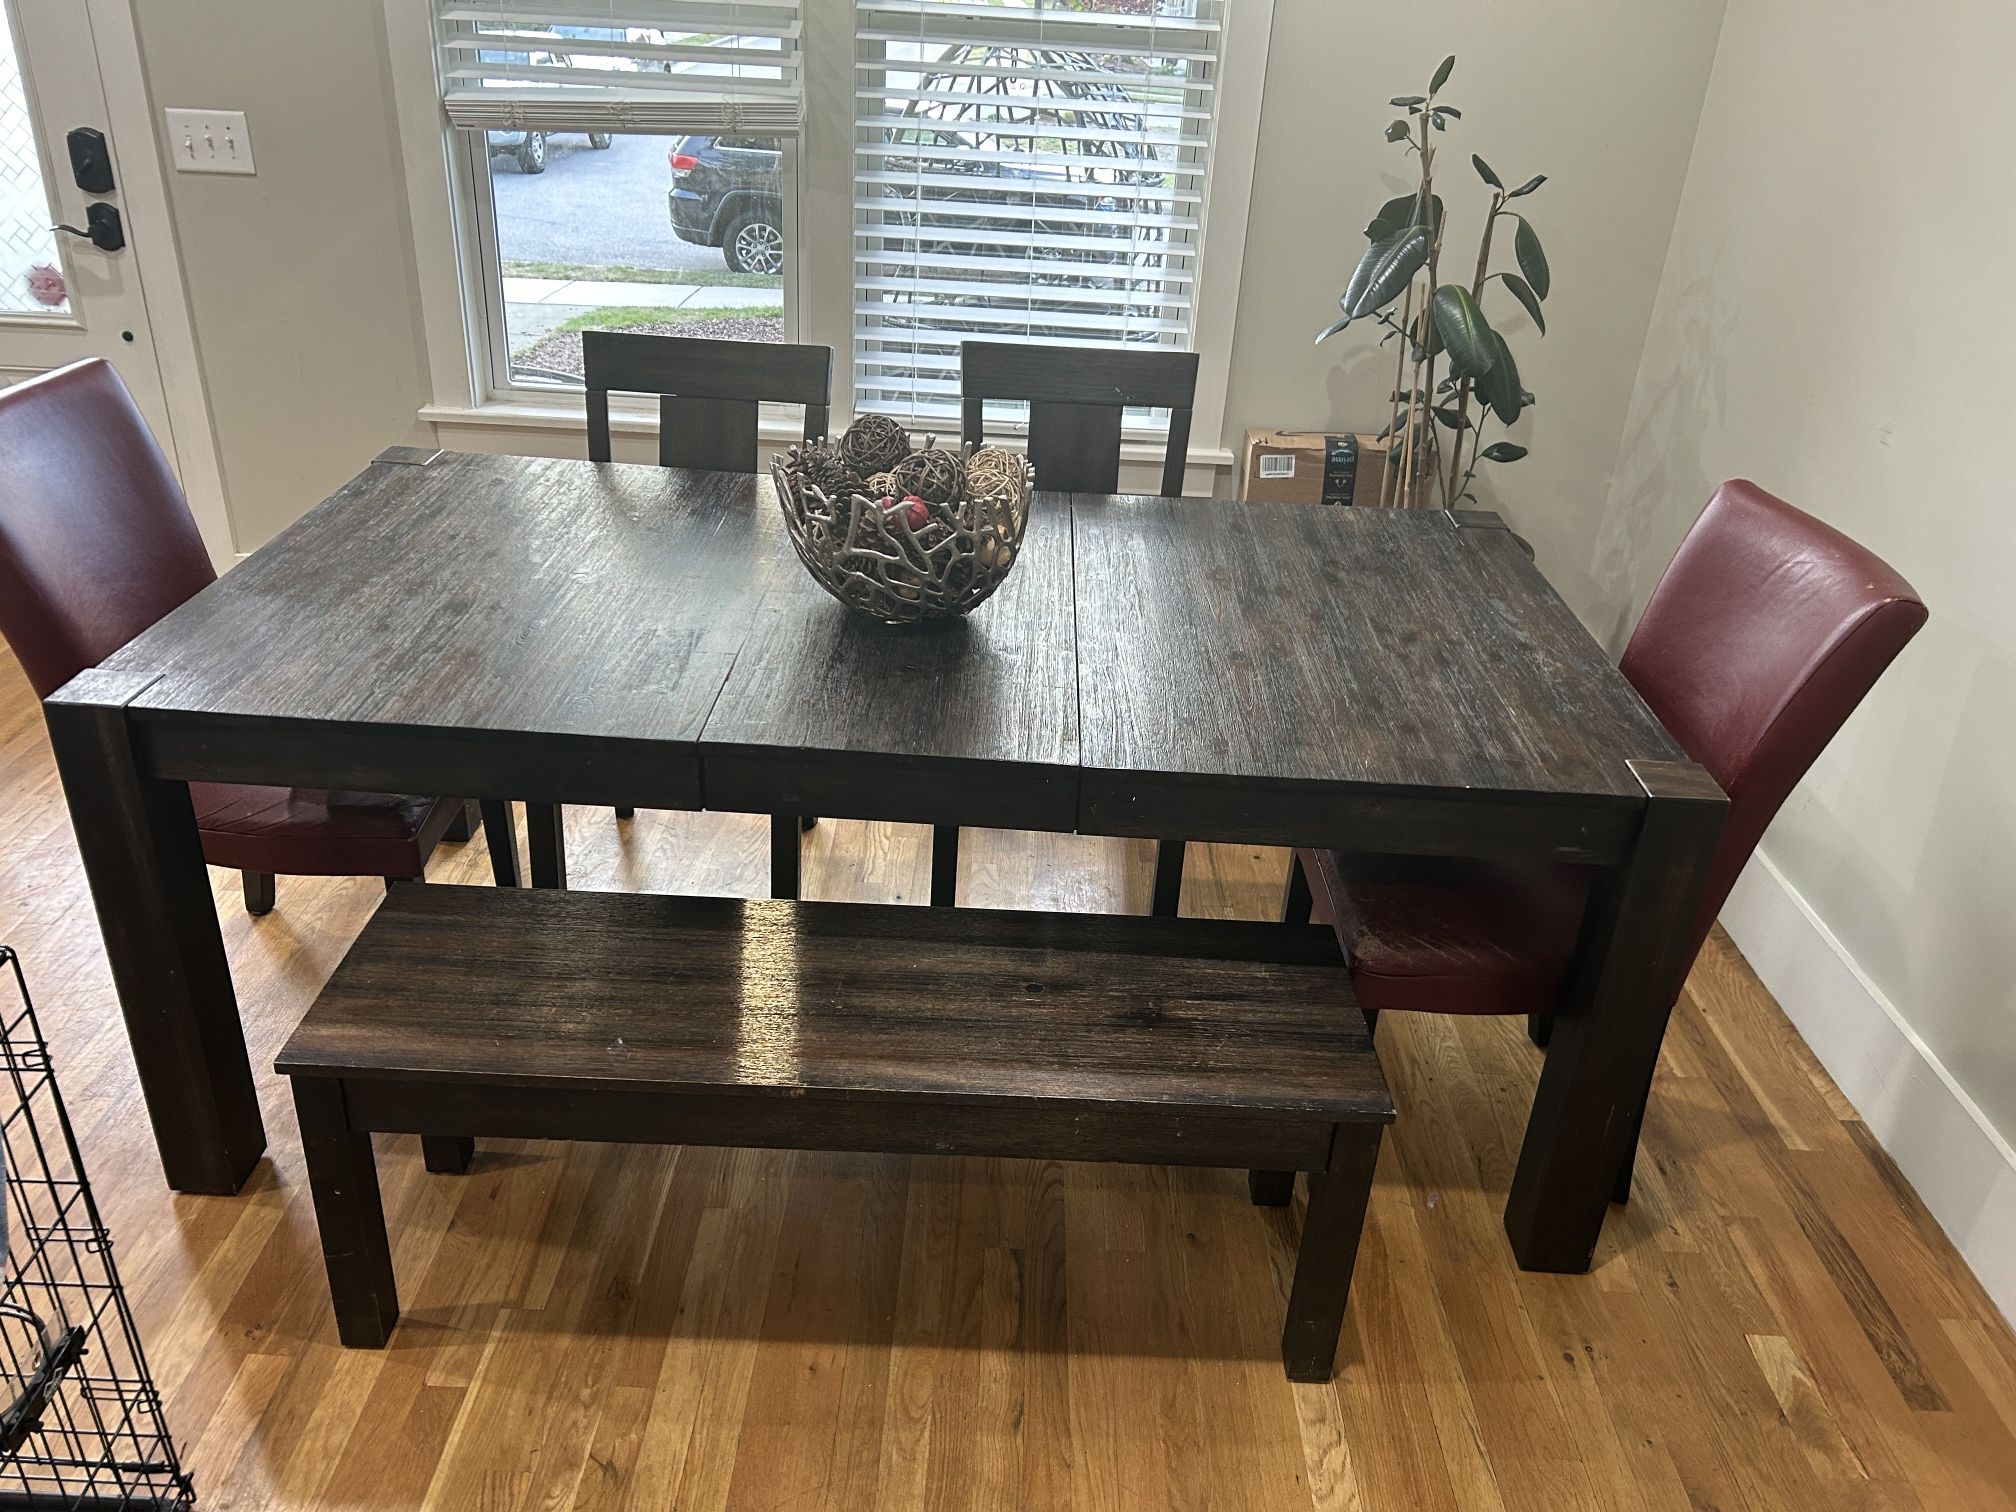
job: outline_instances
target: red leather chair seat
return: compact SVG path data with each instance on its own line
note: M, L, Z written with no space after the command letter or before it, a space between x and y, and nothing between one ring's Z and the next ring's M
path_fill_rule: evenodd
M244 871L306 875L414 877L423 874L425 850L453 818L454 802L425 797L228 784L190 783L205 858L210 864Z
M1466 859L1392 857L1305 850L1297 852L1314 899L1316 917L1332 923L1352 960L1353 985L1364 1009L1480 1014L1551 1014L1557 1009L1588 897L1590 878L1586 869L1570 865L1522 866Z

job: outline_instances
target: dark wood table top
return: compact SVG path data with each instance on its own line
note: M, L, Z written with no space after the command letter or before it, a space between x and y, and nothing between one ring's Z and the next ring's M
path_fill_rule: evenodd
M899 1097L961 1104L1173 1108L1195 1113L1309 1115L1344 1121L1390 1122L1393 1106L1329 929L1253 923L432 886L397 888L373 917L277 1060L281 1072L542 1087Z
M1081 827L1113 833L1164 833L1165 806L1224 812L1191 838L1291 839L1308 835L1326 797L1353 794L1360 810L1340 822L1376 822L1372 801L1432 793L1451 800L1450 841L1462 844L1463 802L1636 809L1644 794L1627 762L1686 759L1495 515L1130 498L1075 499L1074 548L1084 787Z
M381 460L245 563L56 698L125 703L158 775L598 803L724 808L1115 833L1615 859L1644 800L1630 764L1685 758L1494 516L1039 495L1022 561L1001 591L965 621L909 629L874 626L829 599L791 558L767 478L549 459L443 454L424 465Z
M970 616L903 627L878 625L819 590L793 558L754 620L703 732L702 747L710 807L895 819L915 818L928 808L941 823L1069 831L1076 823L1079 730L1069 496L1037 494L1020 558L1005 584Z

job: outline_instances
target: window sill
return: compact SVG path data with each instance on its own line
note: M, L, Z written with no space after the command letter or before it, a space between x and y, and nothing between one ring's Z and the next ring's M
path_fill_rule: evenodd
M521 449L509 444L511 436L523 437L523 448L536 455L581 455L585 450L585 418L578 406L516 400L471 406L432 404L421 407L417 418L435 429L437 443L450 449L503 451ZM612 405L611 429L618 460L625 460L623 438L648 438L657 435L657 416L644 408L625 410ZM1190 469L1230 470L1236 460L1228 448L1192 445L1187 460ZM1162 460L1162 445L1148 438L1123 441L1122 464L1156 465ZM759 439L765 446L780 447L800 441L803 432L796 424L766 419L759 426ZM649 460L648 455L638 451L636 460Z

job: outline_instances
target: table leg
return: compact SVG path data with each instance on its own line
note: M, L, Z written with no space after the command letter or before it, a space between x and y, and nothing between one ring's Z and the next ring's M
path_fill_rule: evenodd
M933 828L930 876L930 905L936 907L956 907L960 838L959 827L939 825Z
M1692 926L1728 805L1707 772L1688 763L1632 762L1648 800L1631 856L1608 874L1593 896L1572 980L1553 1024L1548 1050L1503 1219L1519 1263L1526 1270L1577 1273L1588 1270L1619 1170L1630 1149L1669 1016L1691 962Z
M802 830L798 817L794 815L771 815L770 820L771 843L770 858L771 882L770 896L774 899L797 900L801 892L801 862Z
M1310 1173L1307 1209L1282 1340L1282 1355L1289 1380L1322 1383L1331 1379L1335 1355L1371 1189L1383 1125L1349 1124L1336 1127L1328 1170Z
M567 885L563 805L555 803L528 803L526 805L530 883L533 888L565 889Z
M124 706L153 679L97 673L106 702L54 701L45 706L48 727L165 1176L176 1191L224 1195L236 1193L265 1149L265 1137L230 974L187 786L150 777L140 768Z
M387 1341L400 1313L370 1133L348 1127L342 1082L330 1078L299 1076L292 1080L298 1121L340 1342L347 1347L381 1348Z

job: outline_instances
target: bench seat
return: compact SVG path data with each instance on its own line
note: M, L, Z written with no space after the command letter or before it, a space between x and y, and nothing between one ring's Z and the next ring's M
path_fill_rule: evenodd
M1331 932L1319 926L435 886L392 892L281 1053L276 1068L292 1077L342 1341L380 1345L398 1317L369 1133L406 1131L426 1138L431 1170L464 1170L476 1137L548 1138L1228 1166L1268 1173L1312 1172L1309 1215L1284 1350L1292 1376L1327 1379L1380 1132L1393 1108ZM1255 1200L1286 1201L1281 1174L1256 1176Z

